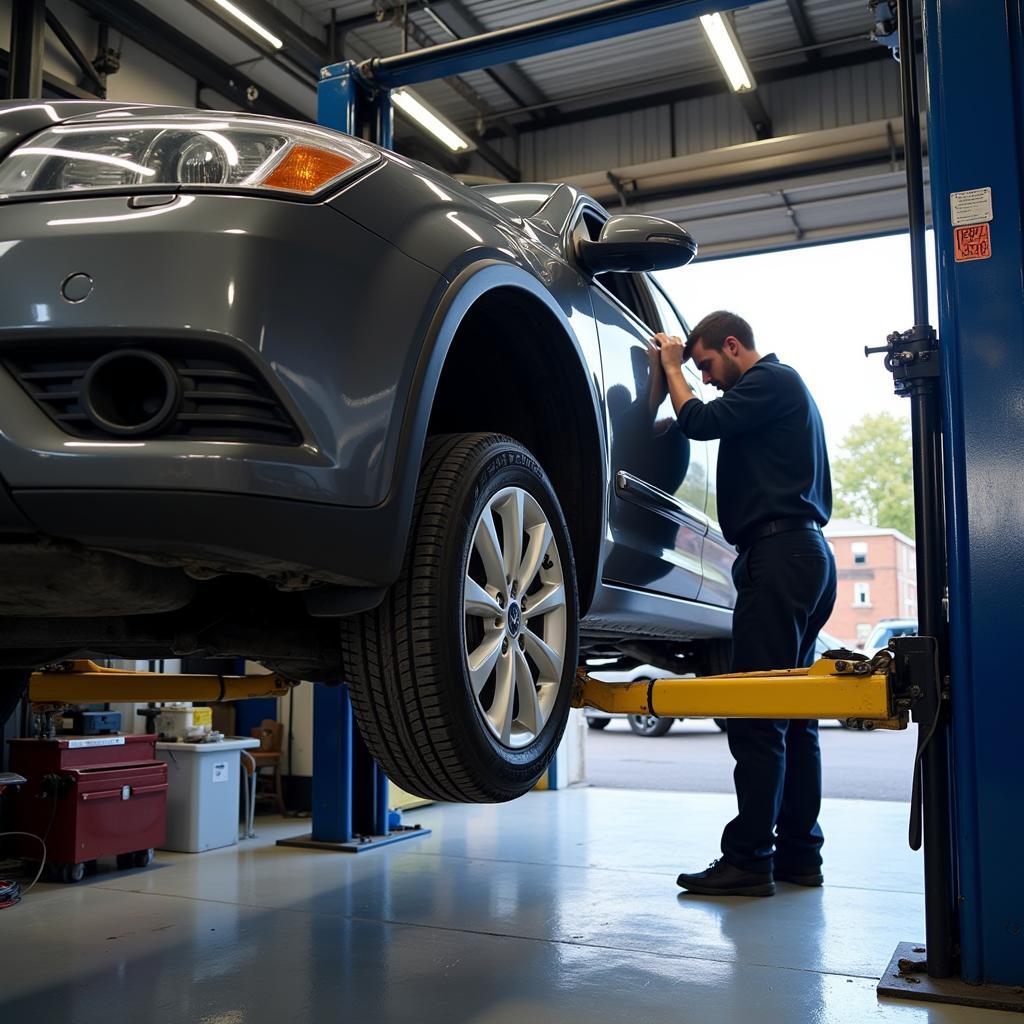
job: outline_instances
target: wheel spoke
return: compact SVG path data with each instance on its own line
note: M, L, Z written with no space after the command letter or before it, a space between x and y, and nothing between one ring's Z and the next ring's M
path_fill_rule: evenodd
M537 688L529 665L523 653L516 646L515 653L515 679L516 687L519 697L519 720L522 726L537 736L544 726L543 715L539 702Z
M479 695L491 673L500 654L503 637L503 632L498 629L487 635L477 648L468 657L468 664L474 695Z
M544 521L530 531L530 539L521 565L518 574L521 592L525 593L533 582L550 545L552 537L551 529L548 523Z
M516 578L522 559L522 537L524 526L524 506L525 492L516 487L501 506L499 510L503 525L504 556L503 561L505 575L512 579Z
M504 564L491 509L489 507L484 509L474 537L474 546L483 563L487 584L500 591L505 591L507 587Z
M488 716L498 733L502 743L510 745L515 692L514 679L514 663L511 651L505 651L498 660L494 698Z
M493 619L500 618L503 614L503 610L495 598L475 581L467 575L464 585L464 614L472 616Z
M543 615L565 605L565 592L562 583L552 583L546 585L534 595L529 596L522 613L524 621L528 621L534 617Z
M523 633L527 650L540 670L541 677L557 683L561 677L563 658L557 653L532 631L525 629Z

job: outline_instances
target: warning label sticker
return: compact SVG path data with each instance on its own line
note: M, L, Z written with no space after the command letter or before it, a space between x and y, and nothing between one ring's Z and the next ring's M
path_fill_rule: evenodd
M955 261L960 262L987 259L992 256L989 224L985 223L954 228L955 252Z
M953 226L982 223L992 221L993 217L992 190L989 186L960 192L955 192L950 194L951 208L951 220Z

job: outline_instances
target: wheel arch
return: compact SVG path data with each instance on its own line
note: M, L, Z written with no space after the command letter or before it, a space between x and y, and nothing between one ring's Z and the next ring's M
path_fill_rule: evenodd
M532 275L515 266L490 259L465 269L446 292L431 324L413 382L405 424L405 464L397 483L411 498L427 435L467 431L497 431L511 436L531 450L545 470L563 507L576 556L581 616L589 608L598 578L606 499L607 461L598 395L597 368L589 365L567 316L549 292ZM517 376L497 371L507 369L512 342L523 373Z

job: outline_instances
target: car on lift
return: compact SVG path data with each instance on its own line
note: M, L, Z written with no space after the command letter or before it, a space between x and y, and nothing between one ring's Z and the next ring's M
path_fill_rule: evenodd
M131 104L56 101L0 103L0 660L10 705L33 667L87 654L106 657L245 656L296 679L347 682L361 735L389 776L412 793L443 800L500 801L528 791L544 771L565 727L577 665L589 655L701 673L725 670L734 593L729 571L734 555L716 523L715 445L686 439L675 427L652 333L685 333L684 321L650 272L690 261L697 245L682 228L650 217L614 216L568 184L468 187L425 165L319 126L250 115Z

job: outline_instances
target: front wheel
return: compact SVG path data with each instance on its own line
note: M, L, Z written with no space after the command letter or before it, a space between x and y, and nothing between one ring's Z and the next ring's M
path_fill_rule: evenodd
M674 718L660 718L650 715L628 715L627 718L630 729L637 735L647 737L660 737L666 735L670 730L674 722Z
M586 719L587 726L591 729L600 731L606 729L612 719L603 717L587 717Z
M516 798L536 785L554 754L566 724L578 653L578 610L574 561L566 523L550 482L529 451L513 440L496 434L464 434L432 438L425 452L402 573L377 609L342 621L342 648L355 718L368 748L388 776L402 789L424 798L449 801L497 802Z

